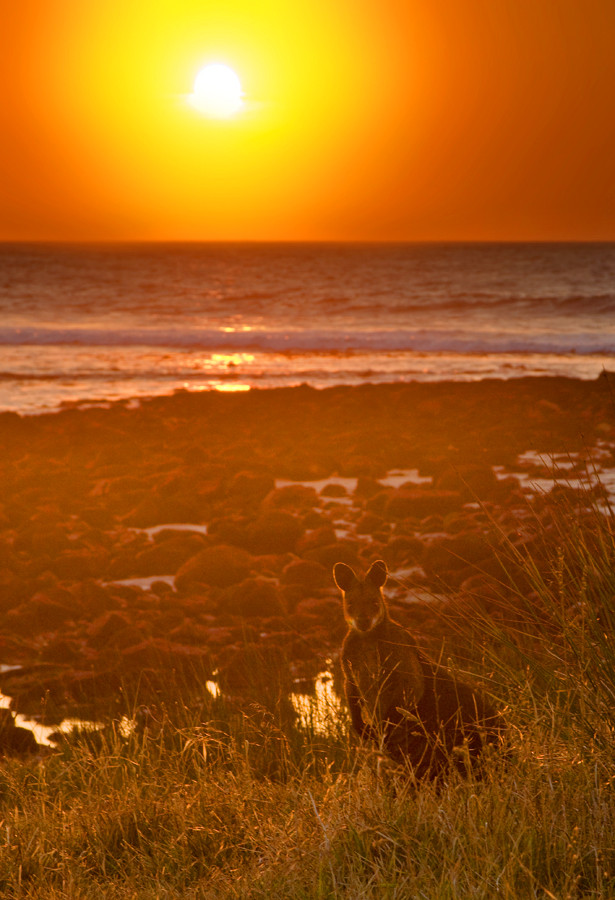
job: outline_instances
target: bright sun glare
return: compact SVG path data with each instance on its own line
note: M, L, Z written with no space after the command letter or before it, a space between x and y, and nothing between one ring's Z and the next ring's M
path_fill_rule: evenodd
M227 118L238 112L243 106L243 93L240 79L234 70L226 65L218 63L212 63L200 70L196 77L193 88L193 92L189 97L190 104L200 112L210 117L219 118Z

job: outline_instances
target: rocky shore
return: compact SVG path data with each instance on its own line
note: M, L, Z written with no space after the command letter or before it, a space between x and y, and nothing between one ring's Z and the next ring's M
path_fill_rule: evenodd
M549 527L549 492L574 494L574 480L588 465L607 476L615 465L615 378L605 375L593 382L554 378L459 383L372 385L315 390L307 387L239 393L182 393L137 403L67 410L38 417L0 416L0 688L17 711L59 722L65 715L92 715L154 699L171 688L197 692L208 679L240 698L268 691L275 671L278 687L305 684L337 654L345 628L331 569L338 560L362 569L382 557L394 575L387 589L396 617L413 628L425 642L438 638L441 604L459 608L465 602L502 603L502 569L497 540L528 547ZM562 482L553 486L553 465L561 466ZM544 477L546 490L531 488Z

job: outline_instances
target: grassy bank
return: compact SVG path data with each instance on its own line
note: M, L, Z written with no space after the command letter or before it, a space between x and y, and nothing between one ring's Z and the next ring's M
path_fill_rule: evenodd
M79 741L43 763L3 764L0 780L3 849L0 858L0 888L3 897L189 897L216 898L253 897L425 897L434 898L503 897L608 897L615 892L612 755L593 747L590 753L580 734L561 742L557 709L550 718L536 714L534 727L516 735L517 754L504 770L495 763L481 782L450 780L438 791L432 784L417 788L401 773L378 774L373 761L339 742L308 739L294 747L272 728L250 729L250 741L241 722L230 736L205 737L203 728L167 726L158 737L123 739L110 732L98 747Z
M482 657L510 722L511 758L488 760L483 780L451 778L440 786L414 784L408 773L379 767L375 755L355 745L342 719L325 734L256 704L240 707L221 697L208 697L200 705L164 704L134 732L126 736L117 724L94 736L83 735L61 743L59 752L41 761L3 760L0 769L0 893L1 897L92 898L439 898L578 898L615 896L615 823L613 745L615 679L613 541L609 520L594 504L566 495L553 505L553 524L540 549L527 556L519 543L503 545L501 596L488 615L476 608L472 624L487 638Z

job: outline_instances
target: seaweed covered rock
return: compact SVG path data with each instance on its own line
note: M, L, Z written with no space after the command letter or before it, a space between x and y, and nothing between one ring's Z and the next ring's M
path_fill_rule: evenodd
M280 554L294 550L304 531L304 526L297 517L286 511L279 509L271 509L266 511L247 527L245 539L245 545L249 551L257 555L266 554Z
M203 583L224 588L242 581L249 575L251 567L251 557L247 552L239 548L228 545L219 545L204 549L188 560L181 566L176 575L176 588L181 591L188 589L194 584Z
M220 599L220 605L226 612L248 618L255 617L271 617L283 614L284 606L281 593L276 583L270 579L258 577L247 579L226 589Z

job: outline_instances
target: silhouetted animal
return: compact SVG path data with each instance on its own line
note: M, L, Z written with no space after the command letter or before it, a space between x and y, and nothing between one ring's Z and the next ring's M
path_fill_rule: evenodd
M376 741L395 761L409 761L417 778L433 778L450 765L464 772L476 764L485 743L499 743L505 731L503 719L478 691L434 666L419 649L412 635L400 624L391 619L382 592L387 576L386 563L377 560L361 580L348 565L339 563L334 566L334 578L343 595L344 613L349 629L343 643L341 658L345 689L353 727L362 738Z

